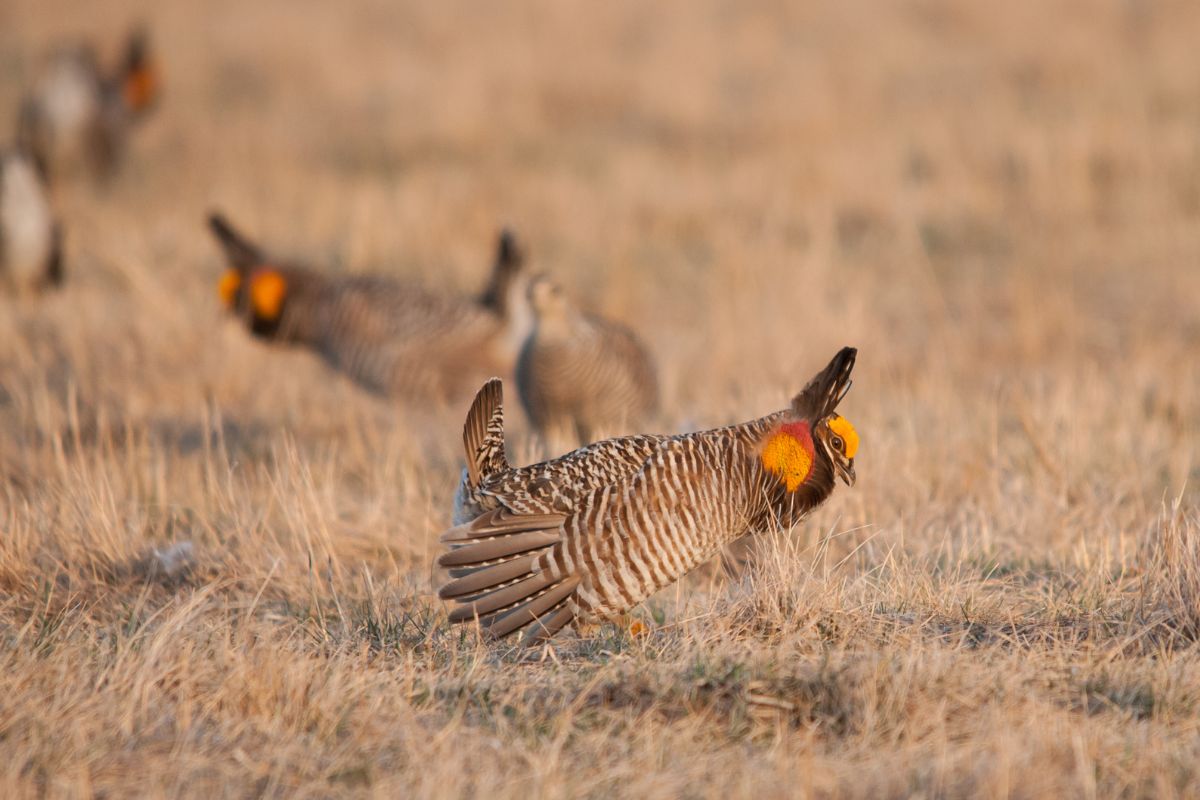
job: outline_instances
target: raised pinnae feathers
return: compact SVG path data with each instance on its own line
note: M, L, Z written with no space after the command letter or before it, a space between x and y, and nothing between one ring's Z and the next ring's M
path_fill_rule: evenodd
M506 227L501 230L498 240L497 246L496 265L497 269L508 271L515 271L523 266L524 260L524 252L517 242L516 235L512 228Z
M852 347L843 347L822 371L816 375L792 401L792 410L801 417L814 422L824 418L833 412L848 391L851 383L850 378L856 359L857 349Z
M479 299L480 304L503 318L507 316L509 311L509 292L515 278L522 270L525 259L524 252L518 243L514 231L507 227L501 230L497 240L495 260L489 281Z
M235 229L220 212L211 212L208 218L208 226L222 247L230 264L240 272L247 272L254 267L262 264L265 259L263 252L259 247Z

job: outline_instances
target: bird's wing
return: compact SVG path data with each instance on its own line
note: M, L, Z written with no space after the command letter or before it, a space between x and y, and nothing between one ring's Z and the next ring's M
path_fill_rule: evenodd
M452 623L477 619L486 631L499 638L526 628L525 641L544 639L570 623L581 610L589 616L606 617L625 612L717 552L738 525L737 492L731 490L729 465L713 444L696 435L664 441L636 474L624 481L595 490L570 514L517 514L502 508L444 533L441 540L455 548L438 559L438 566L450 570L451 580L440 588L439 597L459 604L449 615Z
M261 247L234 227L223 214L214 211L210 213L208 220L209 228L221 246L231 267L244 273L265 262L266 257Z
M548 637L570 622L574 614L566 602L581 582L577 575L539 568L539 559L562 541L563 514L515 514L501 507L443 533L440 540L452 548L436 561L440 568L448 571L450 579L438 589L439 597L457 604L449 616L451 622L463 622L478 619L482 628L498 638L529 627L526 639Z

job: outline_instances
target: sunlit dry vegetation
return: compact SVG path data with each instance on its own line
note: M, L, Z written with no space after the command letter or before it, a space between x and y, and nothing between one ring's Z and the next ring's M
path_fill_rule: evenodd
M13 108L43 49L63 37L92 36L112 54L131 21L147 22L165 71L162 104L135 137L125 169L107 185L71 180L54 188L67 231L67 286L33 303L0 300L0 796L179 796L1182 796L1200 793L1200 464L1200 7L1186 2L535 3L73 3L0 4L0 110ZM335 270L388 272L467 292L481 285L496 227L511 223L528 244L532 266L645 335L662 370L662 430L677 431L751 418L776 409L844 343L861 348L853 389L842 408L862 434L856 487L842 488L803 527L762 538L742 573L706 569L643 606L644 637L606 626L531 653L480 643L468 628L448 629L428 582L458 473L462 407L402 405L366 395L307 355L256 344L221 313L214 289L222 261L202 221L219 206L271 242ZM514 461L540 455L510 402Z

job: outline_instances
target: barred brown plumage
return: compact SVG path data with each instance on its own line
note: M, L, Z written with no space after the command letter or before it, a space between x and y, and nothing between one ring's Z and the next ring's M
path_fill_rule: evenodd
M109 75L102 68L93 48L85 44L62 48L52 53L22 103L18 120L18 143L36 157L43 167L55 175L87 166L95 175L106 176L117 166L125 149L131 128L153 106L158 94L158 75L144 31L136 30L129 35L121 65Z
M481 390L469 412L463 435L468 463L456 501L455 525L440 537L451 549L436 562L447 574L438 595L457 604L449 616L453 623L476 619L487 633L501 637L522 629L524 642L545 639L574 620L591 621L620 615L717 553L724 544L773 526L792 527L830 495L837 477L852 486L858 434L835 410L848 389L857 351L847 346L782 411L738 425L676 436L629 436L606 440L538 465L512 470L504 457L500 387L494 378Z
M594 435L620 433L629 426L640 424L658 407L657 373L645 347L630 329L597 316L579 311L566 297L559 286L543 276L532 281L528 292L536 322L518 357L516 373L518 391L525 410L535 428L552 443L588 444Z
M525 293L521 281L519 256L508 231L501 235L497 259L487 290L481 298L436 293L410 281L371 275L330 276L297 264L276 260L238 232L219 214L210 216L210 228L225 251L230 266L220 285L223 300L258 338L312 349L330 365L371 391L390 396L453 397L477 383L480 376L510 369L515 357L513 327L521 325L522 316L514 307Z
M659 435L633 435L610 439L585 446L565 456L523 468L511 468L505 455L501 380L493 377L478 393L468 413L464 429L464 445L467 463L455 498L454 525L462 524L502 507L519 513L530 514L539 512L566 513L574 510L577 498L596 488L612 484L632 475L667 437Z
M61 230L52 208L44 180L33 158L19 148L0 152L0 287L21 294L40 290L62 282Z

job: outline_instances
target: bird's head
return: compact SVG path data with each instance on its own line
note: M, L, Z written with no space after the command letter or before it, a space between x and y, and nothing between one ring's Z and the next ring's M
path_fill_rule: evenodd
M289 292L290 284L289 276L296 270L275 266L279 262L267 255L262 248L236 229L222 214L213 212L209 217L209 227L226 255L227 266L218 283L218 294L222 304L228 311L243 319L252 332L261 336L270 336L277 330Z
M503 318L507 316L513 304L524 304L526 297L526 287L518 279L525 263L524 249L520 245L513 230L509 228L503 228L497 238L496 251L491 275L488 284L479 299L480 304L492 310Z
M238 230L220 212L211 212L208 218L208 227L225 254L227 266L218 283L218 294L222 304L227 311L238 313L243 309L246 298L246 288L250 273L264 262L265 256L261 248Z
M854 460L859 444L859 436L853 425L845 418L837 414L833 414L818 423L815 430L817 439L833 466L835 473L848 486L853 486L856 479Z
M765 438L759 455L766 470L780 479L789 493L796 491L814 476L818 464L823 461L828 465L830 482L834 474L851 487L856 479L854 461L859 443L858 433L848 420L836 413L836 407L850 387L850 374L854 365L857 350L848 347L842 349L820 373L794 398L782 422Z
M538 275L530 282L528 293L530 304L539 319L553 319L565 316L570 302L562 288L554 281L546 275Z
M126 108L136 116L150 109L158 98L160 87L160 78L157 64L150 52L148 37L144 30L138 29L131 34L126 49L126 53L120 75L120 88L121 98Z

